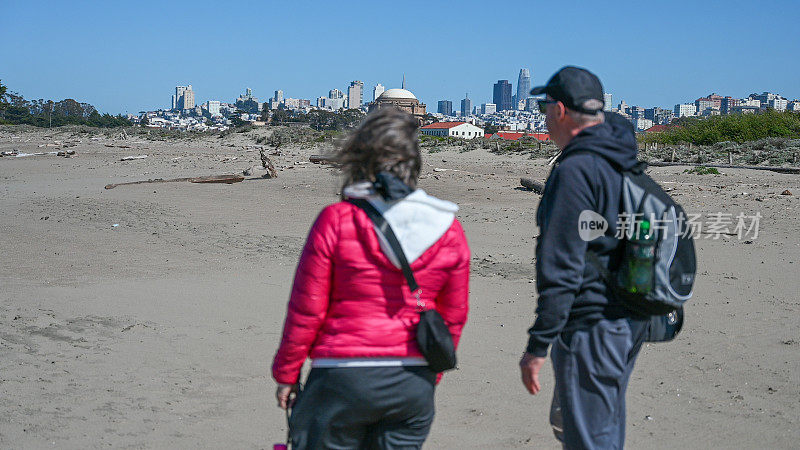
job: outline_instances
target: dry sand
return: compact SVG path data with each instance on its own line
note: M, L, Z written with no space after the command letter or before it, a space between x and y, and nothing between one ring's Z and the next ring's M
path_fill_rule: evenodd
M174 143L71 135L70 131L0 127L0 151L54 151L47 143L75 141L77 156L0 157L0 448L268 448L285 436L284 415L275 405L269 368L279 337L293 273L307 230L322 206L337 201L337 174L332 168L302 162L321 149L286 147L274 159L280 178L223 185L179 183L134 185L104 191L106 183L239 172L259 163L252 133ZM688 304L686 329L674 343L645 346L628 391L628 447L633 448L796 448L800 439L800 300L799 177L769 172L729 170L723 175L691 175L676 167L650 170L691 213L762 213L758 237L747 242L731 237L698 240L699 271L694 299ZM437 415L427 448L557 448L547 421L553 382L549 365L543 374L544 392L533 398L522 389L517 366L535 310L534 260L536 194L518 189L519 177L546 178L546 161L519 156L496 156L483 150L430 152L426 149L421 187L436 196L457 202L472 250L471 313L460 347L460 369L446 375L437 391ZM144 154L149 158L122 162L121 157ZM788 188L795 196L779 195Z

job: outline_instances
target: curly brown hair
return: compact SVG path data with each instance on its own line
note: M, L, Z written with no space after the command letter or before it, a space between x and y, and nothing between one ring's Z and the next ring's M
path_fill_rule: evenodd
M342 188L359 181L375 181L377 174L384 171L392 173L410 187L415 189L422 164L417 131L419 124L416 118L396 108L382 108L368 115L337 153L336 158L344 175Z

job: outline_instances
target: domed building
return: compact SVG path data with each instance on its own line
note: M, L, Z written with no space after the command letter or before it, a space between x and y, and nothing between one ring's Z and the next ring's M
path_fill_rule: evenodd
M414 116L419 120L420 124L423 123L426 112L426 105L418 100L412 92L402 88L393 88L385 91L374 101L368 104L368 111L371 112L382 108L391 107L397 108Z

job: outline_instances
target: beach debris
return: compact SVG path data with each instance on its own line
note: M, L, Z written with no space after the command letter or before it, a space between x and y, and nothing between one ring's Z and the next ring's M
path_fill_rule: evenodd
M787 189L785 190L780 194L783 195L789 196L794 195Z
M112 227L117 228L115 227L119 227L119 224L117 223L113 224L112 223Z
M14 157L21 158L19 157L41 156L46 156L50 155L57 156L63 156L58 154L62 152L55 151L51 151L53 152L46 152L24 153L17 153L5 154L4 156Z
M223 175L216 175L196 177L190 178L188 181L192 183L221 183L228 184L237 183L243 181L244 177L240 175L234 174L225 174Z
M263 149L259 149L260 158L261 160L262 166L266 171L262 178L266 178L270 179L273 178L277 178L277 172L268 156L265 153Z
M541 182L527 178L520 178L520 184L527 189L534 192L538 194L542 194L545 186L543 182Z
M233 174L225 174L221 175L217 175L194 177L187 177L171 179L152 179L139 181L119 183L106 185L104 189L112 189L118 186L157 183L180 182L187 181L193 183L221 183L230 184L240 182L244 180L243 175Z
M18 155L18 151L14 150L12 151L4 151L0 152L0 157L9 157L16 156Z
M434 167L433 171L436 172L441 172L450 171L456 172L460 171L456 169L451 169Z
M120 159L120 161L126 161L135 160L144 159L148 157L148 155L136 155L134 156L127 156Z
M308 158L310 162L316 164L328 164L335 165L336 163L335 157L331 155L312 155Z

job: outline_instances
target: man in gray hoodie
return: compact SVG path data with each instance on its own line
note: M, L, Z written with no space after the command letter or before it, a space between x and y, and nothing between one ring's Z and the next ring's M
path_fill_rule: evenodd
M599 270L585 258L588 250L596 253L600 264L613 271L620 263L619 241L615 237L622 190L622 171L637 164L637 147L632 125L619 115L603 112L603 90L599 79L587 70L570 66L560 69L545 85L531 90L532 95L546 94L546 98L539 101L540 110L545 113L549 132L562 152L548 179L537 213L537 222L540 228L536 251L537 289L539 294L536 319L529 331L529 341L520 363L522 382L531 395L540 392L539 372L545 361L550 347L555 377L554 401L551 410L551 420L556 436L568 449L597 448L623 448L625 432L625 391L647 327L647 318L638 316L623 307L607 287ZM588 241L579 232L579 221L588 214L591 218L601 216L608 226L602 236Z

